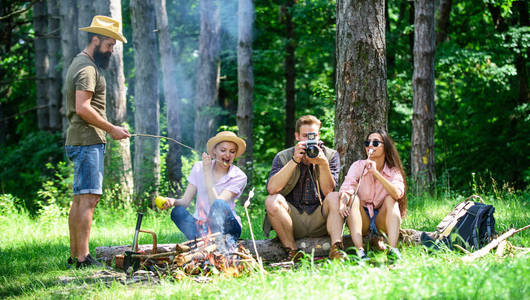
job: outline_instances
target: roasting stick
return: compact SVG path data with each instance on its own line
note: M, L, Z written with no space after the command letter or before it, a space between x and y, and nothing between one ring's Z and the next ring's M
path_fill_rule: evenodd
M148 137L156 138L165 139L169 140L191 150L196 153L199 154L198 151L197 151L189 146L186 145L172 138L167 137L163 136L146 134L138 133L135 133L131 134L131 137L137 136Z
M178 144L179 145L189 149L193 151L194 153L199 154L199 152L191 147L184 144L172 138L167 137L163 136L146 134L136 133L132 134L131 133L131 137L135 136L150 137L155 138L166 139ZM229 165L226 162L222 161L222 162L225 167Z
M248 209L249 204L250 206L250 200L254 195L254 189L253 187L249 193L248 197L244 204L244 207L246 214L251 235L252 240L255 253L260 267L260 272L263 280L263 270L264 272L262 261L260 256L259 255L253 233L252 226L250 219Z
M352 206L356 196L357 196L361 181L364 175L364 172L366 168L366 163L365 166L364 166L356 188L353 195L352 199L349 205L349 209L351 212L351 206ZM376 151L373 149L369 149L368 154L367 160L370 159L371 155ZM345 221L343 224L342 232L341 237L344 235L344 232L346 224L347 222L345 217ZM340 202L340 197L339 200Z

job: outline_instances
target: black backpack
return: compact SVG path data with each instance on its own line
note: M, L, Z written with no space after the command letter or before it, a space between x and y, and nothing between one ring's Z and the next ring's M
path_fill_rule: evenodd
M492 205L488 205L481 203L470 201L470 199L478 198L482 200L479 196L474 195L468 198L456 206L451 213L446 216L439 224L434 235L429 236L423 232L421 238L422 244L429 247L437 247L441 241L451 249L457 244L460 246L470 250L478 250L492 240L495 234L495 220L493 216L495 209Z

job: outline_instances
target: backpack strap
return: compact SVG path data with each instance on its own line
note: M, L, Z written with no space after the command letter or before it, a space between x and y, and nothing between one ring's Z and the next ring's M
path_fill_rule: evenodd
M466 201L462 207L454 214L451 221L441 232L438 239L442 239L449 236L449 235L456 225L461 217L465 215L469 208L474 205L474 202L470 201Z

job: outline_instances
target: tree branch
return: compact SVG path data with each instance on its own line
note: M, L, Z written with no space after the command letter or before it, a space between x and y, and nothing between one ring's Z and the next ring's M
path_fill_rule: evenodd
M15 11L12 12L4 16L2 16L0 17L0 21L3 21L8 19L15 15L17 15L25 12L29 10L32 6L38 2L43 1L41 0L34 0L25 8Z

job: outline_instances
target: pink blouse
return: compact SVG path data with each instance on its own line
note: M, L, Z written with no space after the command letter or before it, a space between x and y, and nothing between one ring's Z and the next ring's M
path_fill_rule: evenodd
M235 165L231 165L228 171L219 181L214 183L214 187L217 194L221 194L225 190L227 190L234 193L236 196L228 203L240 225L241 225L241 220L235 212L235 200L239 198L245 187L247 182L247 177L243 171ZM195 218L203 222L206 222L210 210L210 206L204 178L203 165L202 161L200 161L195 163L187 179L189 183L194 185L197 189L196 200L196 209L194 215ZM216 161L212 160L212 168Z
M373 216L373 209L377 209L381 207L384 200L389 194L381 183L373 175L368 173L368 170L364 169L364 174L358 192L358 196L361 202L361 205L369 209L370 218ZM339 191L353 194L359 182L360 177L364 167L366 164L366 160L358 160L352 164ZM399 198L403 197L405 186L403 177L397 167L389 168L385 162L383 170L381 172L382 176L386 179L399 190Z

